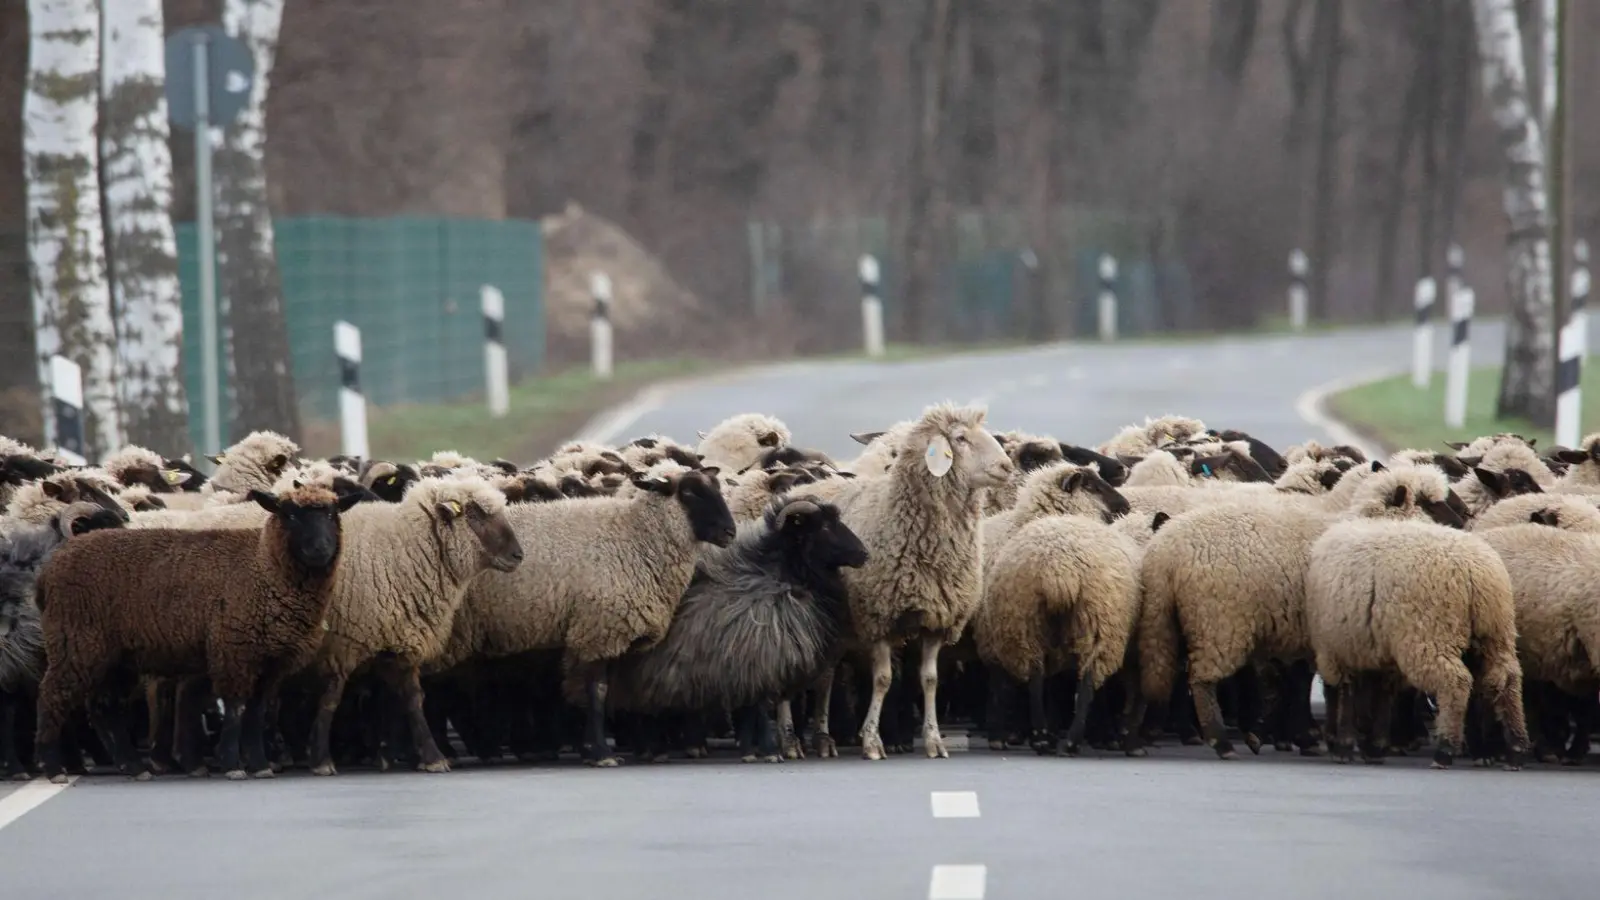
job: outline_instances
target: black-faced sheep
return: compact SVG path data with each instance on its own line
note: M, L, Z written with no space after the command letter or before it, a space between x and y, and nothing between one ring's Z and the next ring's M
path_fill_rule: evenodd
M38 594L48 666L40 687L38 730L39 758L51 779L63 779L59 734L68 715L107 688L130 689L135 675L208 675L227 712L221 756L230 778L245 777L239 759L242 740L252 774L270 776L262 742L265 710L282 678L307 663L321 643L340 547L340 511L354 504L317 485L269 494L255 490L249 497L272 514L260 531L105 530L68 542L39 572ZM149 778L128 743L120 712L90 702L91 718L114 738L113 753L124 772Z

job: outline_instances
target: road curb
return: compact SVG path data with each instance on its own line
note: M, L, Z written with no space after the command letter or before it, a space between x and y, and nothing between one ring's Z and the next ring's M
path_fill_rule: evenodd
M1323 431L1337 444L1344 444L1355 447L1372 459L1383 458L1387 453L1381 445L1362 436L1352 427L1335 416L1328 407L1327 400L1331 395L1405 373L1401 370L1387 368L1379 370L1372 370L1327 382L1307 390L1300 395L1295 404L1297 414L1307 423Z

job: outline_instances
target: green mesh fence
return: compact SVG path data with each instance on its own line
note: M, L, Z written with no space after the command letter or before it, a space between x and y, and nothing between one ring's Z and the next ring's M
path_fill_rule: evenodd
M1162 236L1172 233L1158 217L1073 207L1057 211L1041 229L1033 227L1029 216L1007 211L967 211L956 213L936 303L930 305L936 330L948 340L1037 339L1094 332L1098 286L1097 263L1101 253L1111 253L1119 260L1119 317L1121 334L1133 335L1163 331L1190 302L1189 281L1176 248ZM753 306L758 310L781 300L810 316L819 314L841 322L858 315L856 262L862 253L877 254L884 268L883 293L890 323L899 296L892 236L884 218L821 219L797 224L751 222L749 228ZM854 333L840 337L843 342L854 340Z
M303 417L310 419L336 418L339 375L333 348L333 324L341 319L357 325L363 336L362 388L370 405L443 402L481 395L484 389L484 334L480 290L489 284L505 297L505 338L513 381L540 368L544 350L542 233L536 222L415 218L361 219L315 216L275 220L275 238L295 384ZM191 434L200 441L200 365L198 283L193 225L180 224L178 234L184 309L184 364L191 405ZM223 397L227 396L227 371L221 372ZM224 442L231 437L225 421Z

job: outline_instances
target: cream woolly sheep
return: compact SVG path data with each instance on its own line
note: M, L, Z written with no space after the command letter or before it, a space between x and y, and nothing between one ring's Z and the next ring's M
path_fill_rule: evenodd
M301 450L296 443L286 437L271 431L256 431L209 459L217 466L207 486L213 491L228 491L244 494L251 490L267 491L297 457Z
M1347 760L1353 756L1356 676L1396 671L1420 691L1434 696L1438 705L1435 768L1446 768L1465 743L1465 715L1475 679L1462 657L1471 649L1481 662L1478 686L1504 726L1507 746L1506 769L1518 768L1528 745L1522 702L1522 670L1517 657L1517 618L1512 581L1500 556L1485 538L1417 521L1345 521L1331 527L1313 544L1306 579L1305 617L1318 671L1327 685L1340 689L1337 718L1338 755ZM1388 704L1393 694L1380 688L1373 707L1374 734L1362 753L1371 761L1381 760L1387 740ZM1398 508L1409 504L1407 485L1397 485L1388 503ZM1561 532L1544 528L1546 539L1562 539Z
M1472 515L1480 514L1500 499L1517 494L1550 490L1556 487L1557 479L1537 453L1519 441L1506 441L1489 446L1481 455L1458 454L1456 462L1479 474L1478 478L1464 477L1457 483L1456 492ZM1480 473L1494 473L1505 477L1498 478L1486 476Z
M178 493L190 478L189 473L169 466L163 457L143 447L129 445L106 457L101 467L111 478L124 487L143 486L153 493Z
M1588 533L1600 533L1600 512L1591 496L1553 493L1549 494L1528 494L1507 499L1496 504L1482 515L1469 523L1470 530L1479 533L1494 529L1534 522L1569 531Z
M744 413L727 418L708 431L698 433L701 440L696 450L705 465L717 467L732 474L742 472L754 465L765 451L788 445L791 440L790 429L778 418L756 413Z
M1519 445L1531 449L1536 445L1536 441L1514 433L1498 433L1479 437L1470 442L1461 442L1445 441L1446 445L1453 449L1461 456L1482 456L1496 446Z
M354 507L344 518L344 549L325 623L325 634L312 669L321 680L321 697L312 737L313 774L332 775L335 771L328 743L332 721L349 676L376 660L379 674L403 699L421 771L441 772L450 769L422 716L420 666L441 654L451 633L454 616L474 580L485 571L511 572L520 565L524 552L506 515L507 505L503 494L477 475L457 474L418 480L398 504L370 503Z
M865 449L852 461L843 465L843 469L859 476L870 476L887 474L893 466L895 457L904 438L917 423L910 421L902 421L894 424L884 431L851 433L850 437L859 443L865 445Z
M1557 451L1556 456L1559 460L1568 464L1568 471L1559 480L1554 490L1563 493L1581 493L1600 494L1600 432L1584 436L1579 449Z
M1064 464L1034 473L1013 512L986 520L984 530L985 577L983 602L972 622L974 643L980 659L1029 687L1033 743L1042 753L1045 734L1043 679L1072 665L1079 673L1079 689L1073 722L1059 749L1074 755L1082 741L1094 692L1122 667L1139 610L1138 547L1106 525L1109 519L1127 509L1124 500L1092 470Z
M913 638L920 640L924 741L929 757L948 757L937 722L938 654L943 644L955 641L981 602L981 546L978 526L984 490L1007 482L1016 468L984 426L985 411L943 404L931 407L895 441L889 471L884 476L856 478L827 499L839 506L844 522L865 542L871 558L865 567L848 572L854 640L871 648L872 692L861 733L865 758L883 759L885 751L878 727L884 700L892 681L892 651L896 643ZM819 682L815 730L819 755L836 755L826 720L832 677L825 675Z
M1144 425L1131 425L1124 428L1097 449L1099 453L1118 458L1125 456L1143 456L1167 443L1183 442L1206 433L1205 424L1196 418L1167 414L1156 418L1146 418Z
M727 547L736 529L718 484L715 467L668 476L634 475L640 493L630 498L601 498L513 505L506 511L527 558L514 573L489 573L474 583L456 617L446 649L432 667L441 670L477 657L502 657L534 650L562 650L586 685L588 717L584 755L592 765L615 765L604 739L604 706L608 667L624 653L653 646L666 634L678 603L691 580L701 541Z
M1302 444L1290 446L1284 455L1286 463L1291 465L1306 459L1322 461L1344 458L1354 463L1364 463L1368 461L1365 454L1357 448L1347 445L1337 445L1326 447L1315 441L1307 441Z
M41 480L25 484L14 492L6 508L4 519L0 519L0 532L17 523L44 525L70 504L81 501L95 503L116 514L126 523L130 512L109 492L102 487L105 481L86 468L60 471Z
M646 470L662 461L672 462L688 468L699 468L703 465L700 456L690 447L658 433L638 438L617 450L626 464L635 470Z
M1195 508L1165 524L1147 544L1141 568L1145 596L1139 627L1139 666L1145 699L1163 703L1170 695L1177 671L1179 646L1186 642L1191 689L1205 739L1226 760L1234 757L1233 747L1223 732L1215 686L1254 658L1277 658L1288 662L1309 657L1310 645L1304 625L1304 581L1312 543L1341 516L1414 517L1426 514L1455 518L1447 509L1448 482L1436 469L1406 468L1371 473L1371 466L1359 466L1347 473L1329 494L1319 497L1280 495ZM1305 750L1312 749L1308 706L1297 714L1295 742ZM1251 722L1240 724L1252 752L1259 752L1260 741ZM1407 487L1406 502L1398 508L1385 505L1397 486ZM1335 502L1348 499L1348 508L1341 513Z
M816 480L807 470L796 468L787 468L779 470L752 470L733 476L726 476L722 480L726 502L735 520L739 522L759 520L764 516L773 498L799 486L811 486Z

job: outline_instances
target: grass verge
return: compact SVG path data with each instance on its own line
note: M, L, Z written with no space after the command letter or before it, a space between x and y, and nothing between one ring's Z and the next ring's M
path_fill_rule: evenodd
M1500 367L1483 367L1472 370L1469 376L1468 401L1464 425L1456 430L1445 426L1443 419L1445 377L1436 371L1428 388L1422 391L1412 386L1409 373L1338 392L1327 399L1330 411L1348 426L1392 451L1401 448L1441 449L1443 441L1464 441L1489 433L1514 432L1537 440L1540 448L1554 444L1553 432L1517 418L1500 419L1494 415L1501 374ZM1582 421L1589 423L1600 420L1600 366L1584 366Z

